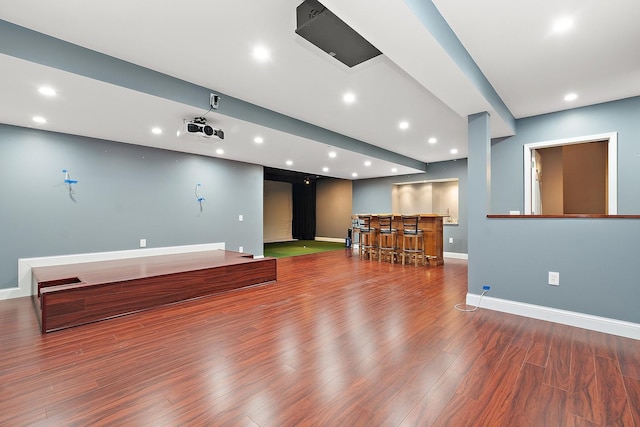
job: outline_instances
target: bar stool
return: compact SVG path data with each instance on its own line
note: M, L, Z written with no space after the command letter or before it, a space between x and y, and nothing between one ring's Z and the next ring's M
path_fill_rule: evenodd
M358 215L359 225L359 233L360 241L359 246L360 256L365 258L368 256L371 260L377 253L377 230L371 226L372 216L370 215Z
M397 238L397 230L392 227L392 215L378 215L379 229L378 261L381 262L383 258L388 258L390 263L395 263L398 251Z
M358 245L360 242L359 234L360 230L360 225L359 220L357 215L352 215L351 218L351 247L354 248L355 246L356 238L356 234L358 237Z
M402 215L402 221L403 228L402 235L402 264L405 265L405 257L414 258L415 260L415 266L418 266L419 259L423 265L426 259L424 249L424 236L423 231L418 228L419 215Z

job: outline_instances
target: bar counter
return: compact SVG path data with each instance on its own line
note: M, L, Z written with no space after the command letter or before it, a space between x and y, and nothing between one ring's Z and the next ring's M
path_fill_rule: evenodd
M418 228L422 230L424 235L425 253L428 258L430 266L444 265L443 250L443 219L448 215L432 214L422 213L424 214L411 214L419 216ZM393 219L393 227L398 231L399 235L402 233L402 214L385 214L379 213L377 214L354 214L352 218L356 218L360 215L371 215L372 219L371 227L379 229L378 216L392 215Z

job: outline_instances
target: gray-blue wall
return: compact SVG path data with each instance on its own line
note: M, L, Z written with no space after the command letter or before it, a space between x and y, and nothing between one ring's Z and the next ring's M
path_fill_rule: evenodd
M480 243L469 248L469 292L479 294L483 284L491 285L490 296L527 303L639 323L640 281L640 219L489 219L485 218L470 218L470 225L479 237ZM640 214L640 97L619 101L518 120L516 136L491 144L491 213L504 214L511 210L523 210L523 145L528 143L618 131L618 214ZM549 271L560 272L560 287L547 285ZM486 172L469 169L469 180L483 180Z
M22 258L131 249L138 248L140 238L147 239L147 247L158 247L219 242L225 242L228 250L237 250L242 245L245 252L263 255L263 167L194 155L0 124L0 224L2 231L0 241L0 288L17 287L17 259ZM79 181L74 187L75 194L72 199L65 184L62 169L70 169L71 178ZM195 185L201 183L201 195L205 197L202 210L196 200ZM244 216L244 222L237 221L240 214Z
M427 173L404 176L359 180L353 182L353 213L379 213L392 212L392 191L394 183L453 178L457 178L459 182L459 225L444 225L444 251L466 254L468 242L467 231L467 159L461 159L453 161L439 162L427 164ZM451 236L454 240L452 244L448 243Z

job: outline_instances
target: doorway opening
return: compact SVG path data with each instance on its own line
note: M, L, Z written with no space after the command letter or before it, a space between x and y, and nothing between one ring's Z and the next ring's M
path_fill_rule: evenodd
M525 214L544 215L587 214L604 214L613 215L617 214L617 133L609 133L575 138L526 144L524 148L524 172Z

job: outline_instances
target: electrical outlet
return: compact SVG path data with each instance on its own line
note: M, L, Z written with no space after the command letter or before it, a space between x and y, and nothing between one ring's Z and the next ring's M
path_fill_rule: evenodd
M239 248L239 252L243 252L243 246L240 246Z
M242 222L243 220L243 215L239 215L238 218L239 222Z
M548 284L551 285L555 286L559 286L559 272L550 272L552 271L548 272Z
M145 248L147 244L147 243L146 239L140 239L139 243L139 247L141 248Z
M449 239L449 243L452 244L454 241L453 237L450 237Z
M489 285L485 285L482 287L484 291L489 291L491 287Z

